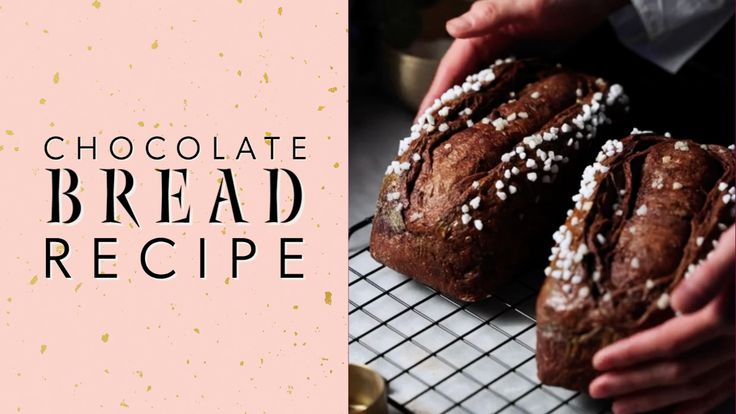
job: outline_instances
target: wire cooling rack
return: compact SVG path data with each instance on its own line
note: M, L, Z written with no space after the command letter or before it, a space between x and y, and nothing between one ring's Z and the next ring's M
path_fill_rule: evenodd
M433 289L392 270L373 260L365 243L352 251L349 257L349 352L350 362L365 364L376 370L387 380L389 404L400 412L419 413L598 413L610 411L607 402L594 400L585 394L540 384L537 378L535 355L536 336L535 321L535 301L541 281L535 272L522 276L492 297L477 303L467 303L443 296ZM351 243L361 235L365 239L370 230L371 217L349 228Z

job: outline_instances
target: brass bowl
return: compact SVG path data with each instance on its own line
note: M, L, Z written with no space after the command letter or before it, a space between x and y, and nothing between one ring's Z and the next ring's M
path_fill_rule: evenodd
M387 45L383 46L384 75L386 86L390 92L394 95L405 105L413 111L417 110L432 81L440 60L449 47L452 41L448 38L441 38L428 41L418 41L406 49L394 49Z
M376 372L367 366L355 364L349 364L349 414L388 414L386 387L384 379Z

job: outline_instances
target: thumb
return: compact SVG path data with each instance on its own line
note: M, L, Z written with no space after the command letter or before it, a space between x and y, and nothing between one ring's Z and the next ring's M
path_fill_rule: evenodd
M417 118L438 98L449 88L460 83L470 73L484 64L501 55L509 48L510 43L506 37L498 36L491 39L487 36L455 40L441 60L429 89L420 105L416 116Z
M527 0L481 0L473 3L469 11L458 17L450 20L446 23L446 28L449 34L456 38L465 38L474 37L487 34L502 26L519 20L523 18L534 14L534 10L529 10L532 6Z
M709 255L707 259L694 270L691 277L683 280L673 293L671 300L672 307L676 310L685 313L689 313L699 309L716 297L720 291L732 284L728 283L734 278L734 257L736 244L734 226L731 226L721 237L716 249Z

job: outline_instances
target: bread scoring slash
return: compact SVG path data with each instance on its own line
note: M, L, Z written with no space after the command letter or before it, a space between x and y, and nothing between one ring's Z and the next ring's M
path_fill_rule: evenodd
M668 138L634 130L635 134L620 141L613 139L604 145L595 163L585 170L578 195L565 223L556 231L546 279L537 301L537 354L538 374L542 383L584 391L597 373L592 366L592 356L600 349L617 340L660 323L674 315L669 305L669 294L715 246L721 233L734 222L734 154L724 147Z
M569 198L575 191L580 174L599 146L596 138L617 133L617 129L624 129L628 99L620 85L609 85L606 81L534 59L523 60L505 59L469 77L462 85L451 88L426 111L411 128L411 135L400 142L397 158L388 166L380 192L371 235L371 253L376 260L448 295L466 301L477 301L489 296L495 288L517 275L549 249L549 236L564 217Z

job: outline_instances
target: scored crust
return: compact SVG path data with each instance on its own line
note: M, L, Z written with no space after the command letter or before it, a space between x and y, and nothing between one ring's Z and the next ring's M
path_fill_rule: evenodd
M686 140L676 140L634 130L635 134L620 141L612 139L604 145L595 163L585 170L578 195L574 196L575 208L568 211L568 219L553 236L557 244L553 247L546 279L537 301L537 353L538 375L542 383L584 391L596 374L590 363L596 351L617 340L660 323L674 315L669 306L669 293L715 246L721 232L733 223L734 179L734 153L719 145L702 145Z
M623 116L628 100L621 87L590 76L547 64L539 60L520 60L506 59L468 78L464 84L450 89L425 112L411 129L412 134L401 141L397 158L388 167L379 196L371 236L371 252L375 259L450 296L468 301L480 300L528 266L549 247L548 237L562 218L583 167L592 159L595 137L612 129Z

